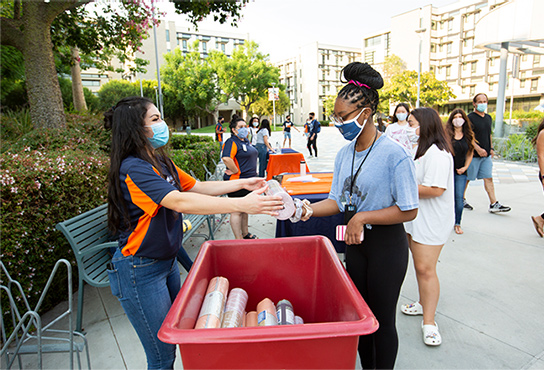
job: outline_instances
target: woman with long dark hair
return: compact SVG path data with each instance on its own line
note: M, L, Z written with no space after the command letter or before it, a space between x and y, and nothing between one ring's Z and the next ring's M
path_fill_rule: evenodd
M156 336L180 288L180 276L175 256L182 245L182 213L199 214L211 214L236 212L259 213L275 215L282 205L279 197L264 197L260 195L268 188L264 181L256 178L225 182L198 182L175 165L164 150L169 138L169 131L159 112L150 99L139 97L129 97L121 100L104 114L104 127L111 130L111 147L108 192L108 224L112 235L119 235L119 244L112 259L112 266L108 271L112 293L117 297L135 330L145 350L149 369L172 369L175 358L176 345L163 343ZM251 193L241 199L218 198L214 196L236 191L244 189Z
M536 135L532 141L533 145L536 146L539 169L539 179L544 189L544 119L538 127ZM531 216L534 226L536 231L540 237L544 237L544 213L539 216Z
M338 94L331 119L349 144L340 149L335 160L333 180L328 199L305 206L303 211L298 205L293 221L304 220L312 216L328 216L344 212L344 221L347 226L345 236L347 246L345 254L347 271L361 294L378 320L380 327L373 335L360 336L358 350L363 368L391 369L394 365L398 348L398 338L395 321L396 308L401 287L406 273L408 261L408 243L403 223L413 219L417 213L418 201L414 164L409 154L399 145L378 131L373 120L379 100L378 90L383 86L383 78L367 63L353 62L344 67L342 71L346 84Z
M261 123L257 132L257 142L256 147L258 151L259 167L258 173L259 177L265 177L265 173L267 166L269 158L269 152L274 150L270 144L269 138L271 130L270 128L270 124L268 119L263 119Z
M248 139L248 133L249 131L243 118L234 114L229 126L231 131L231 136L225 143L223 149L223 161L227 168L224 175L224 181L230 181L240 179L252 178L257 176L257 159L258 153L256 148L251 145ZM243 211L241 212L232 212L230 218L230 223L235 239L257 239L257 237L249 232L248 227L248 213ZM228 197L233 198L245 197L249 193L249 189L238 189L240 190L228 193Z
M392 119L392 123L388 125L384 133L391 138L396 141L404 147L410 152L412 152L412 148L413 146L410 140L410 135L412 135L413 131L408 123L407 119L410 114L410 108L408 104L404 103L399 103L396 107L393 114Z
M464 234L460 224L464 206L464 193L467 182L467 176L466 172L473 158L474 146L474 134L472 129L472 125L466 113L461 108L456 108L451 112L445 127L446 133L452 144L454 155L454 176L455 210L455 232L458 234Z
M442 122L437 112L430 108L418 108L412 111L408 119L415 126L419 126L420 130L419 142L415 156L415 163L419 197L419 209L417 217L412 221L405 223L406 231L409 236L411 250L414 262L419 291L419 301L401 306L401 312L410 315L423 315L422 329L424 344L431 346L440 345L442 340L435 319L435 313L439 298L440 288L436 268L437 262L441 251L454 226L454 213L453 151L451 143L448 139L443 128Z

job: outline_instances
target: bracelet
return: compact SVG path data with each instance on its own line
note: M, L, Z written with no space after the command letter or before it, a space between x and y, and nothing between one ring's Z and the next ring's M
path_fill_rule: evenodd
M288 219L293 223L300 222L302 214L303 203L300 199L296 198L293 198L293 202L295 207L295 213Z
M306 211L306 214L300 219L303 221L307 221L313 214L313 210L310 206L310 202L306 199L305 198L302 202L303 206Z

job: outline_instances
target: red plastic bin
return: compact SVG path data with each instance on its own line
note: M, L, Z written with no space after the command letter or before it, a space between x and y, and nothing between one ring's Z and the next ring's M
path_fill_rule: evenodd
M235 240L209 241L203 244L195 262L192 267L158 334L159 339L165 342L179 345L184 369L271 369L275 368L308 369L354 369L356 364L358 336L374 333L378 328L378 323L368 306L359 293L340 262L330 240L321 236L252 240ZM293 305L295 313L304 319L304 325L217 329L193 329L209 282L214 276L224 276L230 281L229 290L235 287L243 288L249 295L247 310L255 310L257 303L267 296L276 303L282 299L288 299Z

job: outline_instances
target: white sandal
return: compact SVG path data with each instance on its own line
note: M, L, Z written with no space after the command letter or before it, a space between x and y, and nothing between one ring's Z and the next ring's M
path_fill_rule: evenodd
M418 302L413 302L415 303L409 304L401 305L401 310L404 314L409 315L414 315L412 316L419 315L423 315L423 309L422 305Z
M423 339L424 343L429 346L439 346L442 342L440 333L439 332L437 324L433 325L424 325L422 321L422 325Z

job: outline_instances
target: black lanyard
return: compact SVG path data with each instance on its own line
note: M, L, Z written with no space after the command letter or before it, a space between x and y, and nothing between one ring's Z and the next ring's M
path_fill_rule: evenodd
M358 169L354 177L353 175L353 171L354 163L356 152L356 147L357 143L355 143L354 147L354 151L352 160L351 171L351 178L352 178L350 186L349 204L351 204L351 200L353 188L353 184L354 184L359 173L363 165L370 153L376 141L378 134L378 130L376 130L375 138L374 138L373 142L365 156Z

